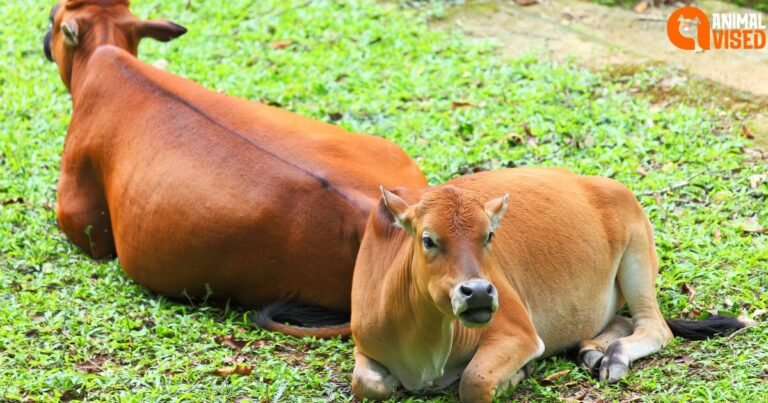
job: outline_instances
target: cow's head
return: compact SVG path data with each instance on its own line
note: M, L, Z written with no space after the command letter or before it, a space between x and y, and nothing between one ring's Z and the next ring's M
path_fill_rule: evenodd
M417 204L410 206L399 196L382 188L384 203L396 222L411 235L414 251L411 266L414 285L418 292L433 302L438 310L449 317L458 319L467 327L475 328L487 325L498 307L498 292L489 277L494 233L507 209L508 195L489 200L479 200L468 193L451 186L432 188L423 195Z
M112 45L122 48L135 56L141 39L149 37L162 41L168 41L186 33L186 28L172 22L163 20L142 20L136 17L129 11L129 0L61 0L50 11L50 25L43 39L44 53L48 59L57 63L63 80L68 87L70 86L73 59L75 54L80 54L85 61L97 47L103 45Z

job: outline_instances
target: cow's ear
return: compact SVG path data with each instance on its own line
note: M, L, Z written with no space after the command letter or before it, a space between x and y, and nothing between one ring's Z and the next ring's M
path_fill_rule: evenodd
M65 21L61 24L60 29L63 35L64 43L68 46L72 48L76 48L79 44L79 30L77 22L74 19Z
M412 211L409 205L404 200L394 193L381 186L382 199L385 206L394 219L395 223L413 235L412 218Z
M186 28L173 22L165 20L149 20L145 21L139 21L136 27L136 31L139 37L142 38L149 37L162 42L167 42L180 36L187 32Z
M486 203L485 204L485 211L490 221L491 225L491 230L495 231L504 215L507 209L509 197L506 193L505 195L494 199Z

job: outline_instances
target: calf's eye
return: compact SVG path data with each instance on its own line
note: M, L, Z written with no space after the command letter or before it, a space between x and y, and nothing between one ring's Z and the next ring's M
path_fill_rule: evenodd
M494 236L494 232L492 231L490 232L489 232L486 240L486 244L490 244L492 241Z
M437 247L437 246L432 238L428 236L423 236L422 239L423 244L426 249L433 249Z

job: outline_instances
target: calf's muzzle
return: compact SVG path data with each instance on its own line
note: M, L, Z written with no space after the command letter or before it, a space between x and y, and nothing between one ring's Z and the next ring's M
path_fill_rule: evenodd
M498 308L498 294L496 288L488 281L478 279L474 279L462 283L456 286L453 291L451 300L454 314L459 317L464 324L471 327L482 326L490 322L492 315Z

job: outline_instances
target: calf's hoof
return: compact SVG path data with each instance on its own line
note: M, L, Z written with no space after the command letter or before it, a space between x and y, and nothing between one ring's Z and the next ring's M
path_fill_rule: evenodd
M400 385L399 381L389 374L382 374L371 371L365 374L368 376L354 376L358 374L353 374L352 385L352 389L355 396L361 399L365 398L371 400L387 400L392 398Z
M593 377L597 377L599 374L599 370L604 357L603 353L597 350L591 349L582 350L579 355L579 360L582 366L589 371L589 372Z
M622 352L621 345L614 343L608 348L600 365L599 378L602 381L607 381L610 383L614 383L629 375L629 362Z

